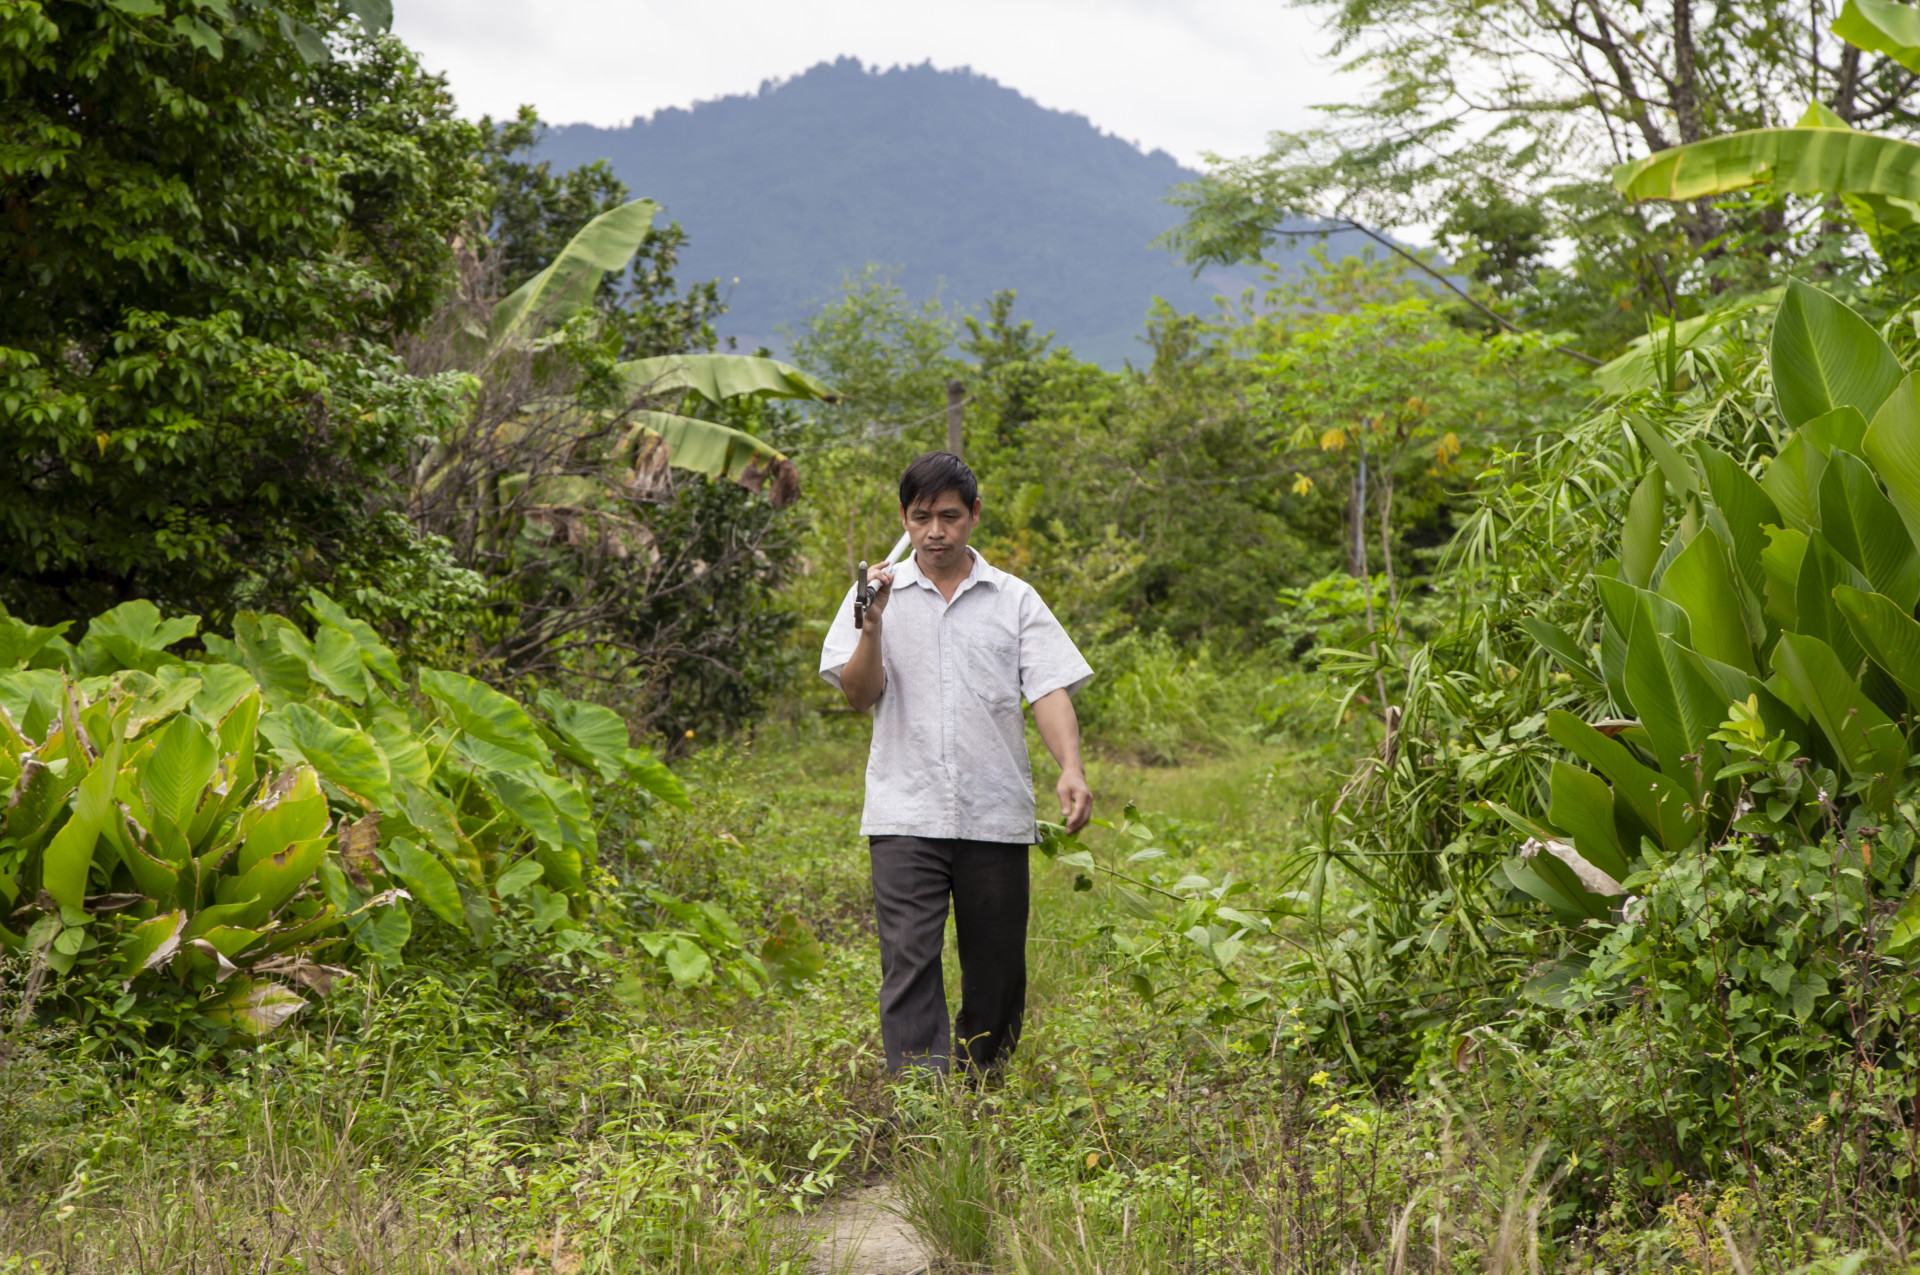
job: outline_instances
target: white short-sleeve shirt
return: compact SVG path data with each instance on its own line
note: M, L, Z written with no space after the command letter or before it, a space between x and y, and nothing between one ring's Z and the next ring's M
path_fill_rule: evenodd
M970 548L973 569L948 602L910 559L895 568L892 592L882 618L884 689L872 709L873 728L861 832L865 835L910 835L1030 844L1038 839L1022 706L1060 688L1077 695L1093 671L1032 586L998 569ZM853 625L853 591L850 587L824 641L819 673L835 687L861 636Z

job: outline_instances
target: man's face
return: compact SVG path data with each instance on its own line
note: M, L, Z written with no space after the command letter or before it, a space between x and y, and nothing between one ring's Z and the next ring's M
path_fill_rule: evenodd
M966 548L971 532L978 524L981 506L977 498L969 508L957 491L950 490L901 510L906 530L923 567L936 570L967 559Z

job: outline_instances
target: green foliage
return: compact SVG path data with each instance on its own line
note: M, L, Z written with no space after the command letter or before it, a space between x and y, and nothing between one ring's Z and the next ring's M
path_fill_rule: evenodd
M8 458L0 484L0 602L42 621L90 613L135 595L224 617L243 594L282 607L342 569L374 574L409 547L398 526L371 516L405 450L455 410L452 383L410 376L391 352L393 339L419 326L440 301L452 234L479 204L471 127L454 119L450 97L396 41L354 36L331 6L226 6L33 4L7 10L0 68L11 157L0 170L0 201L27 210L0 229L0 441ZM316 30L354 56L312 61Z
M544 931L584 902L597 841L590 799L559 761L597 776L629 776L656 800L685 804L678 781L628 742L625 723L605 707L543 695L543 720L473 677L427 668L410 678L371 628L316 591L310 600L311 633L279 616L238 613L231 638L201 634L206 656L189 660L168 649L197 633L197 616L165 620L150 602L130 602L94 619L76 646L53 631L2 618L12 671L0 671L0 775L12 796L0 838L0 894L34 920L24 935L0 929L0 939L41 953L54 974L74 976L56 995L101 1044L138 1049L149 1027L161 1042L272 1029L302 1006L295 984L324 992L346 971L311 959L318 946L345 937L375 962L395 964L425 914L486 944L500 900L526 892Z

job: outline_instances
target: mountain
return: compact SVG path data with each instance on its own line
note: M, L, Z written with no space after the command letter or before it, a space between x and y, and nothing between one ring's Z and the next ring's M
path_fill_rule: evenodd
M1082 356L1112 365L1145 352L1136 340L1152 299L1162 296L1181 310L1210 310L1217 291L1237 295L1251 275L1217 270L1200 279L1151 241L1181 219L1165 198L1173 186L1198 176L1162 151L1148 152L1097 129L1083 116L1048 109L983 75L922 65L881 71L845 57L745 94L668 110L614 129L571 124L550 129L539 152L558 169L605 158L635 195L656 199L689 233L680 278L719 278L732 289L723 334L776 345L781 324L797 324L869 261L896 268L908 293L971 307L1002 287L1019 291L1016 316L1032 319Z

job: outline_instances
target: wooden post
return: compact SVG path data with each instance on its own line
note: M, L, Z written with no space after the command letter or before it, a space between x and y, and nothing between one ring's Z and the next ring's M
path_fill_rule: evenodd
M964 384L959 378L952 378L947 381L947 450L956 457L962 456L962 404L964 397Z

